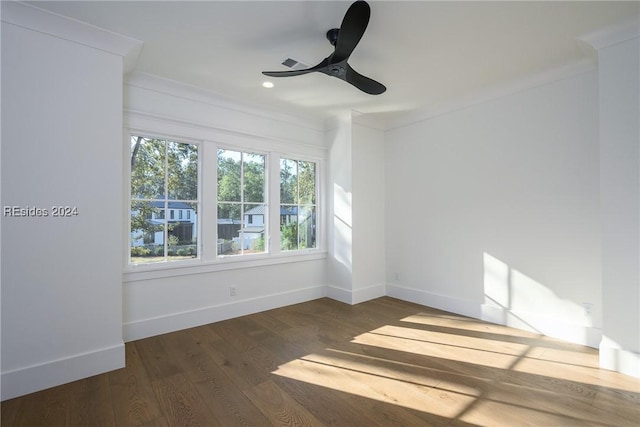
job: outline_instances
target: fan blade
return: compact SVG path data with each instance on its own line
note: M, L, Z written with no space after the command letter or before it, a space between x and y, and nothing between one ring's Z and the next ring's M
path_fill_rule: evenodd
M306 69L299 70L277 71L263 71L262 74L267 76L274 77L287 77L301 75L321 70L327 66L329 62L328 58L325 58L322 62L310 68Z
M383 93L386 91L386 87L380 83L374 80L360 74L354 70L346 63L346 74L344 80L349 83L366 93L373 95L378 95Z
M358 0L349 7L343 19L339 32L334 52L331 58L332 63L341 62L349 57L362 37L367 27L370 17L370 7L364 0Z
M267 76L274 77L285 77L296 76L306 74L317 70L309 69L302 69L304 70L300 70L278 71L263 71L262 74Z

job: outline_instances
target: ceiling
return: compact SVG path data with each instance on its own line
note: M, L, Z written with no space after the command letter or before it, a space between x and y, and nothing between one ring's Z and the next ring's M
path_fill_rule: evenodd
M135 70L197 86L249 105L321 120L340 110L351 109L383 119L412 111L435 110L465 97L548 71L594 60L593 54L576 39L580 36L638 16L640 2L548 1L483 2L437 1L370 1L371 17L368 28L349 61L354 69L386 85L388 91L378 96L367 95L342 81L319 73L287 78L267 78L260 73L264 70L287 70L280 63L288 57L313 66L334 50L325 37L326 30L340 26L349 1L70 1L37 1L28 3L144 42ZM261 87L264 80L270 80L276 85L271 90Z

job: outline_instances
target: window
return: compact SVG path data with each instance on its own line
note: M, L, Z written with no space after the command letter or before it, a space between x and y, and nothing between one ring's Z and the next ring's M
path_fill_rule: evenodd
M130 262L135 264L194 258L197 257L198 228L196 218L199 210L198 193L198 145L132 135L130 142L131 154L131 195ZM181 223L165 219L165 212L169 210L170 219L174 218L175 209L184 209L188 212L189 221Z
M285 251L312 248L316 247L316 163L312 162L282 158L280 164L280 249Z
M267 211L265 186L266 182L266 155L260 154L218 149L217 176L217 226L218 234L217 255L238 255L265 252L266 230L264 221L258 226L248 219L254 215L265 215Z

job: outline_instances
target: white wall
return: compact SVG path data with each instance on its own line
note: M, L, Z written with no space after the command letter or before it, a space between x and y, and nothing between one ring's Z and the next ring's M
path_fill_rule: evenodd
M390 131L386 135L386 229L388 294L459 313L533 330L596 347L600 337L602 300L600 283L599 186L597 74L589 72ZM583 302L593 304L592 316L585 316Z
M215 229L206 229L206 222L203 227L203 242L208 259L195 266L179 267L167 265L165 269L150 271L148 266L127 268L124 278L124 339L128 341L322 297L326 295L326 235L321 226L318 251L299 256L248 257L216 261ZM257 110L221 99L217 95L182 84L147 75L132 75L125 86L125 126L150 135L158 135L203 142L203 151L215 150L217 144L315 158L323 165L328 155L322 125L308 120ZM215 210L215 162L202 167L202 199L204 212ZM270 182L271 203L278 203L279 182ZM279 168L278 158L272 158L269 168ZM270 227L279 227L278 217L270 219ZM230 286L235 287L235 296L230 293ZM325 172L321 166L321 179Z
M602 273L604 314L603 319L603 340L600 346L600 366L640 377L640 147L640 61L639 57L640 45L636 27L636 37L622 42L600 47L598 51L599 71L601 198L602 220Z
M353 282L354 302L364 301L384 295L386 282L385 265L385 172L384 159L385 149L383 132L365 125L354 123L352 127L353 218Z
M355 122L351 112L346 112L329 123L325 138L330 148L330 160L328 189L329 195L329 226L328 235L329 247L328 270L329 285L327 291L328 296L345 303L354 304L385 295L384 199L384 132Z
M328 203L328 252L329 256L327 263L329 284L328 295L333 298L347 303L351 301L353 265L353 220L352 171L352 146L351 142L352 132L352 121L350 111L337 116L327 125L326 142L330 149L329 175L327 183Z
M8 22L39 14L26 6L10 2L2 2L2 207L2 400L124 366L124 348L122 336L122 239L122 100L123 56L28 28L29 18L17 25ZM4 214L4 206L33 207L48 210L47 217L14 217ZM52 207L60 205L77 207L77 216L53 217ZM67 37L76 23L69 23L65 29ZM96 39L116 36L97 32Z

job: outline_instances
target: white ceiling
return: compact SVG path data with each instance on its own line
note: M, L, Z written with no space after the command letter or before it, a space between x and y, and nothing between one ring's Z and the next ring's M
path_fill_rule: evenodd
M576 39L580 36L638 16L640 2L548 1L544 2L370 1L371 17L367 31L348 62L354 69L386 85L387 92L378 96L368 95L341 81L319 73L287 78L270 78L276 85L271 89L262 88L263 70L287 70L280 63L289 57L313 66L330 54L333 48L325 38L326 31L339 26L350 1L196 1L107 1L30 2L28 3L145 42L135 70L200 87L252 105L316 119L324 119L339 110L348 108L383 119L409 111L437 110L475 93L525 79L532 75L593 60L593 54Z

